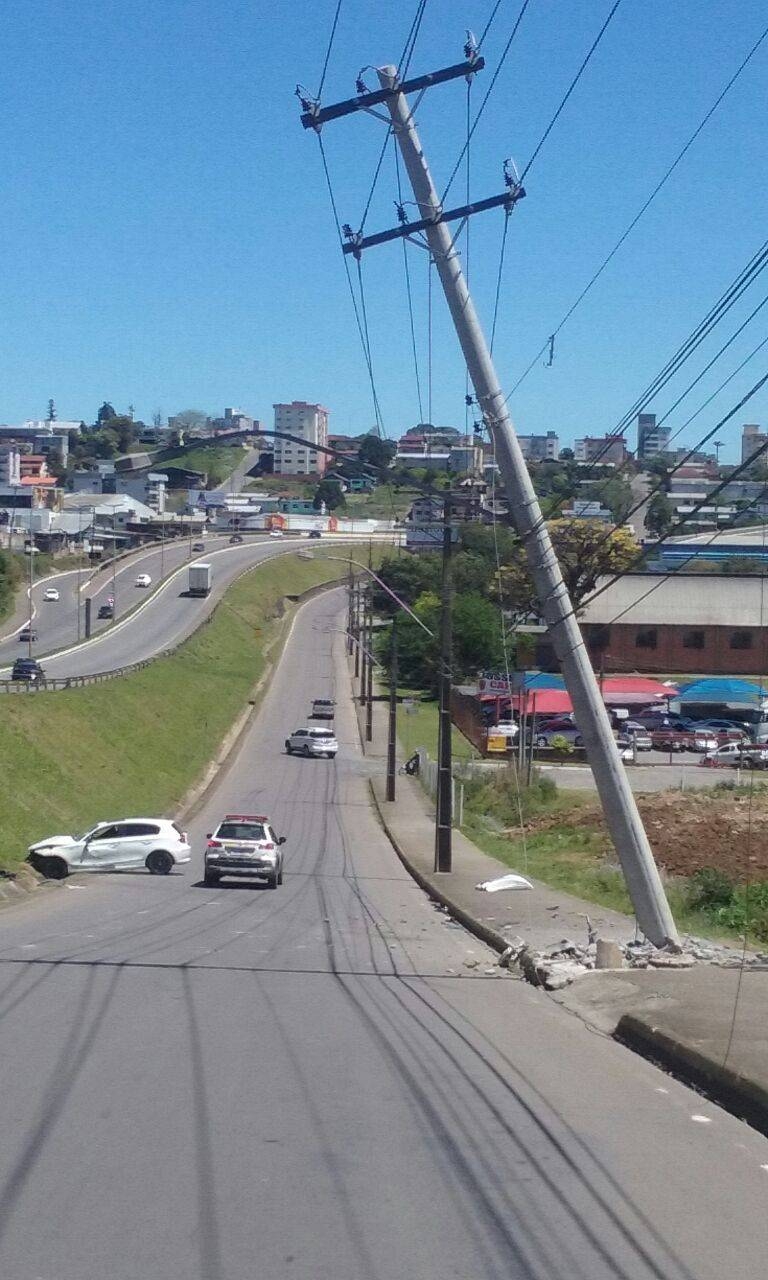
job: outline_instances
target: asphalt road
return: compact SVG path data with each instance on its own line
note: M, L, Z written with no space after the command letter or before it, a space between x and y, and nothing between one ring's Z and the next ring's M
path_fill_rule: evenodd
M3 1090L0 1154L0 1274L7 1280L444 1280L764 1280L768 1141L616 1044L596 1034L537 991L499 972L489 952L431 905L404 872L371 812L341 650L341 593L330 593L303 608L258 720L190 830L196 850L194 866L162 880L143 873L78 877L3 915L0 954ZM266 811L287 839L285 884L277 891L241 886L200 887L203 835L224 811ZM284 733L302 722L315 695L337 697L341 751L335 763L283 756Z
M115 622L127 614L148 591L134 586L138 572L148 572L154 583L176 568L190 561L189 540L174 541L160 547L140 551L115 563L114 579L111 566L101 570L91 579L91 568L50 575L34 583L32 592L33 626L38 638L32 645L33 656L43 658L46 654L77 643L84 634L84 602L89 596L92 600L92 634L97 635L111 630L111 621L97 619L98 609L112 593L115 598ZM0 666L10 662L17 656L27 656L28 644L19 641L18 631L27 623L16 618L0 626ZM206 539L206 551L227 547L227 538L209 535ZM55 586L60 592L59 602L47 602L42 599L47 586ZM80 630L78 624L77 600L80 599ZM204 559L202 552L191 559Z
M113 590L112 572L102 574L88 591L93 597L94 637L78 646L74 610L77 577L60 586L61 596L59 603L38 603L38 641L33 647L33 655L42 659L46 676L59 678L104 672L152 657L190 634L209 613L226 589L243 570L274 556L308 548L306 543L291 539L276 540L266 535L249 535L242 544L230 546L227 538L206 538L206 552L194 557L212 564L213 588L208 598L189 598L185 568L190 561L186 542L143 554L119 570L114 591L117 615L114 623L95 623L97 607ZM28 648L15 637L0 647L0 662L27 655ZM138 572L149 573L155 584L164 573L165 585L154 591L134 586ZM319 554L335 554L330 542L313 545ZM341 539L333 543L341 557L351 544ZM10 678L10 667L0 668L0 678ZM44 654L63 649L52 657ZM174 568L182 571L167 577ZM130 617L120 618L134 609Z

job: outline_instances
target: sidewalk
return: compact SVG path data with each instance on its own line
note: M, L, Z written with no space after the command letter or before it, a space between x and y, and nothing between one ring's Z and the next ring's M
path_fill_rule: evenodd
M700 964L690 970L670 971L647 969L591 971L552 997L592 1028L616 1038L699 1089L728 1110L768 1135L768 970L740 970ZM505 873L510 869L482 852L459 832L454 830L452 872L434 873L434 808L416 779L397 774L395 802L385 801L386 704L373 702L373 742L362 744L367 758L381 760L382 769L371 781L373 800L387 835L407 869L430 896L444 904L454 918L500 952L518 938L541 950L566 938L584 943L588 918L600 937L625 941L635 936L633 919L534 882L534 889L488 894L475 886ZM364 740L364 712L358 707L358 720Z

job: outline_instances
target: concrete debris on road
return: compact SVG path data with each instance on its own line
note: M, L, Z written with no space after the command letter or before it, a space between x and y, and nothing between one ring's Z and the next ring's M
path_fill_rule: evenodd
M490 893L494 893L503 890L509 889L513 890L532 889L532 884L524 877L515 873L509 873L495 879L482 882L476 885L476 889Z

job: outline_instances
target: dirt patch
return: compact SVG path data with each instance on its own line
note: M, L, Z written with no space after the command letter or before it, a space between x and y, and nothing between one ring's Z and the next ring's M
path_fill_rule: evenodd
M674 792L637 797L639 809L658 865L673 875L687 876L705 867L717 867L737 882L760 879L768 881L768 793L761 790L752 794L702 793L681 794ZM601 811L594 805L567 818L568 826L594 831L608 838ZM563 824L563 814L542 816L542 821L532 820L527 825L529 830L536 831Z

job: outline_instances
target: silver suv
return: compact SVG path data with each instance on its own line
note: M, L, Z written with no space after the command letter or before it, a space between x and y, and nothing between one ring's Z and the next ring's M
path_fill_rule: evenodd
M332 758L338 753L338 743L334 733L331 729L311 726L298 729L285 741L285 749L287 754L297 753L308 757L312 756Z
M283 882L283 855L281 846L285 843L285 838L276 836L267 817L260 815L230 815L225 816L214 832L208 834L205 855L204 884L208 886L216 885L224 875L229 876L266 879L269 888L274 889Z

